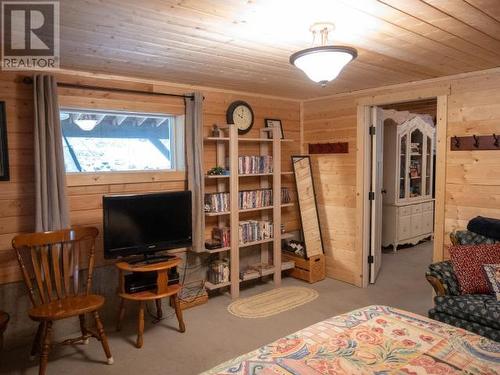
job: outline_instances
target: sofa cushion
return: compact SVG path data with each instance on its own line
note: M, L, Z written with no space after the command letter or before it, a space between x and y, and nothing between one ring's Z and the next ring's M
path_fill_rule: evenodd
M446 291L446 294L453 295L461 295L459 285L454 272L453 267L450 261L443 261L429 265L429 269L427 275L433 276L439 279L442 283Z
M448 296L439 296L435 297L435 309L436 311L460 318L469 321L474 322L497 329L500 329L500 302L498 302L494 296L490 295L472 294L474 295Z
M456 231L451 233L450 236L451 240L454 245L463 245L484 244L492 244L500 242L492 238L489 238L476 233L472 232L468 230L462 230Z
M485 264L484 263L483 268L486 274L487 280L493 293L495 294L497 301L500 301L500 264Z
M488 338L497 342L498 342L500 346L500 330L495 328L490 327L474 322L469 321L461 318L444 313L436 311L436 309L431 309L428 313L429 318L457 327L461 328Z
M464 246L466 245L453 246L449 249L451 260L460 288L461 294L484 294L491 293L483 268L483 264L496 264L500 263L500 244L494 244L490 245L484 244L479 245L474 245Z

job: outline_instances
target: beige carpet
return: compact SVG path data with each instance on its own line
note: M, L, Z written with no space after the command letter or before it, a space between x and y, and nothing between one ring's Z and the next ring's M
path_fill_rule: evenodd
M228 307L228 311L234 315L243 318L262 318L272 316L305 304L312 301L318 297L318 292L312 289L304 287L284 287L275 289L253 296L245 298L241 298L231 303Z
M100 344L93 339L89 345L72 347L55 347L50 355L48 373L70 375L79 374L120 375L136 374L145 375L189 375L198 374L234 357L244 354L270 342L327 318L369 305L376 304L388 305L425 315L432 304L432 289L425 279L425 271L432 258L431 242L414 247L384 254L381 273L376 284L365 289L357 288L348 284L329 279L310 285L297 279L285 278L282 285L286 287L306 287L316 290L319 294L318 298L306 304L270 317L258 319L241 319L229 313L226 307L233 302L227 295L213 296L207 304L186 311L184 315L187 330L184 334L177 331L177 322L174 316L152 325L149 315L146 319L143 349L135 349L137 307L130 303L125 320L123 329L120 333L114 330L115 322L107 320L104 324L108 334L110 345L115 361L114 365L107 365ZM28 361L30 347L26 347L0 353L0 374L36 375L38 370L36 361ZM262 284L242 290L241 296L245 298L273 289L273 284ZM172 313L164 303L165 316Z

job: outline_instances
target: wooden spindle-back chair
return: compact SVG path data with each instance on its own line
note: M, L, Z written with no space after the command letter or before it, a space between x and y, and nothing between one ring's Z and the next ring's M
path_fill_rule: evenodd
M16 236L12 242L33 307L27 312L31 319L40 323L31 352L32 357L40 351L40 365L39 374L45 374L50 346L52 327L53 321L78 316L80 320L81 337L64 341L70 344L79 342L88 343L89 337L94 337L101 342L106 355L108 364L112 364L113 360L99 315L98 311L104 304L105 300L103 296L91 294L95 252L95 242L99 231L93 227L75 227L75 228L51 232L24 234ZM96 326L96 333L86 327L85 313L92 313L94 317ZM84 279L82 270L82 259L84 250L88 251L88 270Z

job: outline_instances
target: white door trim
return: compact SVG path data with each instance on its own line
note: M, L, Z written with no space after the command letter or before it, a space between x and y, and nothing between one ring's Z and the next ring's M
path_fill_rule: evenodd
M369 270L368 263L370 231L370 213L368 195L370 188L370 165L371 161L369 128L370 124L370 107L391 104L437 98L436 143L436 161L435 165L436 173L436 196L434 225L435 231L433 257L434 262L442 260L444 255L444 230L445 208L446 161L447 145L447 116L448 96L452 87L448 86L382 95L365 97L358 100L357 111L357 154L356 161L357 167L356 198L356 232L362 235L356 236L355 249L356 253L361 255L362 286L367 288L369 281Z

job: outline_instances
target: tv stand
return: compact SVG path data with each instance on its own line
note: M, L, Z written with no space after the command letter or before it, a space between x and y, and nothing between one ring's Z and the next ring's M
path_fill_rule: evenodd
M129 261L128 263L132 265L146 265L160 263L168 261L176 258L176 256L174 255L152 255L144 254L144 258L142 259L137 259Z

